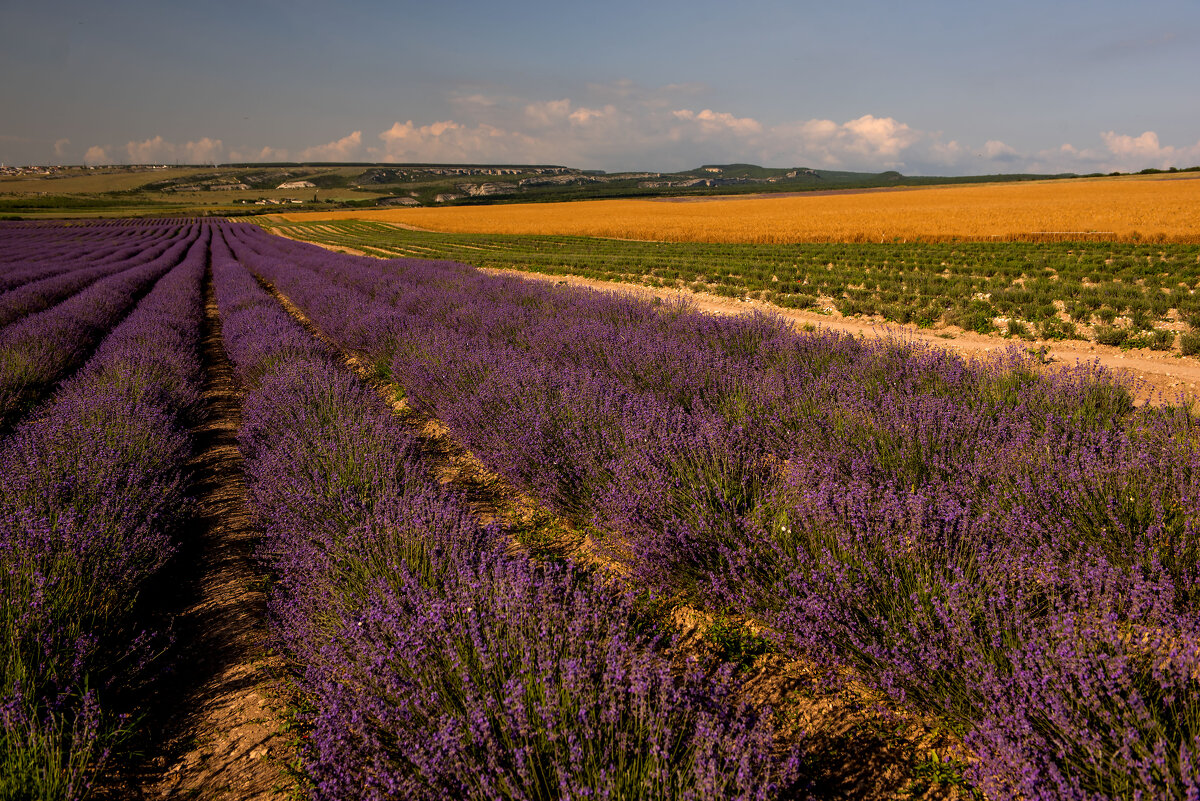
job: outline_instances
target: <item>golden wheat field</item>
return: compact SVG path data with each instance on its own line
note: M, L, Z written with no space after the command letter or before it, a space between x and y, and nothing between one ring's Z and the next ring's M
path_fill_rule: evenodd
M365 219L388 221L443 232L570 235L678 241L777 243L817 241L1101 239L1200 243L1200 174L1174 174L949 186L842 193L642 200L617 200L285 214L286 220Z

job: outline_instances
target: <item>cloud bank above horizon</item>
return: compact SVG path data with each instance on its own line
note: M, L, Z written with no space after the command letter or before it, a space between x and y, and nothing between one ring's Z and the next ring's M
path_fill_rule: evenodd
M433 4L355 0L333 6L308 0L168 4L130 0L98 5L77 0L50 0L39 4L14 4L0 15L0 66L9 80L0 85L0 160L10 163L210 163L286 161L537 163L603 170L669 172L709 163L749 162L774 167L802 167L940 175L1133 171L1200 164L1200 7L1190 0L1148 0L1134 7L1116 0L1068 0L1052 5L1020 0L1002 6L923 0L903 5L854 0L842 4L757 0L732 5L715 0L611 1L603 6L524 0L502 5L456 0Z
M1061 145L1026 153L997 139L964 143L941 132L923 130L891 117L866 114L850 120L810 119L770 123L708 108L675 108L658 96L634 98L593 107L566 99L531 101L475 95L458 99L459 117L433 121L397 120L384 130L355 129L335 140L292 149L269 144L227 145L222 139L205 136L174 143L158 135L121 144L93 144L82 158L87 165L170 163L191 164L259 162L351 162L553 164L610 171L678 171L705 163L756 163L764 166L873 171L894 170L912 175L1020 173L1108 173L1200 165L1200 143L1163 144L1153 130L1136 133L1098 131L1094 141Z

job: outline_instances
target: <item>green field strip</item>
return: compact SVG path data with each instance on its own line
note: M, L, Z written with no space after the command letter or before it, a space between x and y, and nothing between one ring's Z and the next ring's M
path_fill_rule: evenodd
M568 236L480 235L415 231L375 220L270 225L300 238L383 255L450 259L484 267L504 268L713 292L729 296L750 296L785 306L837 308L842 314L933 327L949 324L985 333L997 331L1025 337L1036 335L1048 339L1104 337L1112 343L1169 350L1177 332L1191 329L1192 320L1200 321L1200 247L1193 245L1149 245L1107 242L989 243L845 243L767 245L650 242Z

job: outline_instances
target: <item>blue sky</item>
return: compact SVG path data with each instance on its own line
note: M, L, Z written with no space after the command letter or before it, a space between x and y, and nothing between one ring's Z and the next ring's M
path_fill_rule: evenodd
M551 163L594 169L666 171L722 162L946 175L1004 172L1091 172L1200 165L1200 2L1184 2L865 2L779 2L774 0L642 2L311 2L307 0L208 0L204 2L0 2L0 159L7 163L184 163L274 160L421 161Z

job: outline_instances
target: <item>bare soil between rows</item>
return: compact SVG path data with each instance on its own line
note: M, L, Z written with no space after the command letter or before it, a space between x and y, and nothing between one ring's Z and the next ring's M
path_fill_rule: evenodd
M745 300L683 290L650 287L571 276L542 274L512 269L477 268L484 272L530 280L578 286L648 298L685 298L702 311L717 314L771 313L788 320L798 327L808 325L858 336L895 338L920 342L960 352L966 356L985 359L999 355L1012 348L1040 352L1049 365L1073 365L1080 362L1094 362L1130 380L1138 401L1159 405L1182 400L1192 401L1200 397L1200 360L1144 349L1124 351L1119 348L1080 341L1018 341L953 329L937 332L906 325L882 324L863 319L785 308L757 300Z
M121 774L105 796L124 799L177 798L252 801L287 797L294 789L286 769L293 757L275 690L283 665L268 649L267 604L263 579L252 558L256 537L247 503L242 457L236 441L242 414L241 396L222 344L219 316L209 281L206 285L206 318L202 351L205 369L205 419L193 432L197 451L189 466L196 478L197 510L190 530L183 533L183 552L179 560L174 649L168 653L168 675L164 677L142 729L145 755Z

